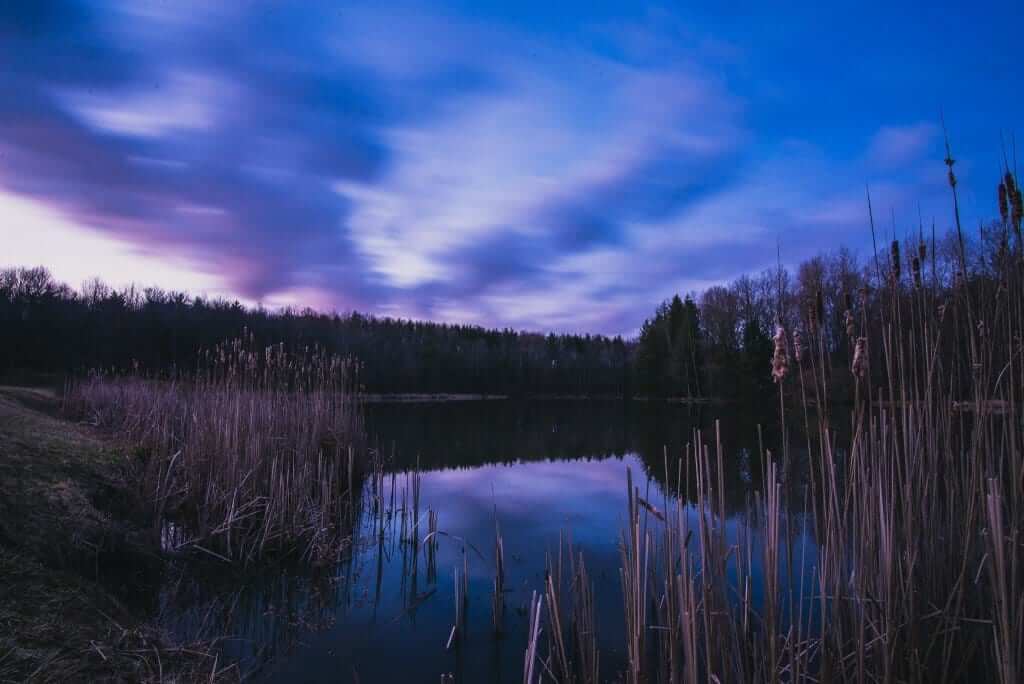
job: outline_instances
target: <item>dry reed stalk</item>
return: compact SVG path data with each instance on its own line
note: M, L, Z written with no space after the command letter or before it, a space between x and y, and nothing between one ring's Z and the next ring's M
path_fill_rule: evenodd
M460 578L458 565L453 569L454 601L454 621L446 645L446 649L450 650L454 644L462 644L466 638L466 612L468 605L468 559L464 548L463 553L463 570Z
M552 675L557 681L569 684L575 681L569 655L570 651L566 646L565 633L562 626L561 593L562 578L561 573L561 546L560 544L558 566L554 568L549 557L545 585L545 598L547 603L550 626L548 633L548 660L551 664L546 669L550 670Z
M428 534L426 539L424 551L426 555L427 577L427 583L433 583L436 579L436 563L439 531L438 530L438 516L436 510L428 509Z
M643 499L628 472L628 522L622 536L622 581L626 630L627 681L842 682L1019 681L1024 641L1024 551L1020 532L1024 527L1024 427L1020 399L1024 386L1024 271L1018 267L1024 247L995 240L992 275L972 273L961 241L958 269L949 283L933 273L930 283L924 279L925 248L909 262L914 288L900 288L898 244L891 249L890 287L879 288L877 299L862 291L859 331L848 313L844 321L854 345L850 361L856 392L849 437L840 437L827 409L831 364L817 308L812 308L818 348L805 356L802 343L795 341L802 384L798 401L803 402L807 457L791 455L784 435L780 462L797 469L776 471L775 460L763 449L766 472L753 506L736 520L737 539L726 539L720 437L710 449L699 431L685 451L687 475L696 484L692 509L684 509L682 496L659 512ZM776 334L771 375L780 383L789 367L784 335ZM660 551L648 553L652 539L646 517L660 533ZM877 344L879 367L872 369L868 348ZM787 483L795 476L803 495L793 494ZM814 552L796 531L813 534ZM780 419L785 435L784 398L780 391ZM815 426L805 418L813 412L819 417ZM650 629L659 637L648 643Z
M539 681L538 672L536 666L538 659L538 647L541 628L541 614L543 598L534 591L529 604L529 622L527 646L524 656L523 680L524 684L534 684Z
M492 610L492 621L495 635L500 635L503 629L505 598L505 572L504 547L499 524L496 518L495 523L495 575L493 585Z
M597 635L594 609L595 605L593 586L588 576L582 553L573 556L570 549L571 569L573 577L572 586L573 599L572 616L572 630L575 652L575 671L578 681L582 684L597 684L600 680L600 656L597 645Z
M626 681L630 684L638 684L643 681L646 662L645 642L647 629L647 594L648 582L649 540L641 529L639 495L638 489L634 489L631 470L627 469L629 528L622 538L621 549L623 565L620 571L626 620L626 630L628 665Z
M141 479L144 496L153 503L155 529L159 531L171 521L188 540L188 547L247 564L270 554L298 554L315 564L331 562L345 548L353 519L362 464L358 463L353 448L362 444L360 421L354 391L354 366L350 361L315 350L292 354L277 345L258 352L251 335L204 352L202 363L189 375L160 381L136 375L112 376L93 374L69 387L64 406L74 414L87 416L143 449L148 455Z

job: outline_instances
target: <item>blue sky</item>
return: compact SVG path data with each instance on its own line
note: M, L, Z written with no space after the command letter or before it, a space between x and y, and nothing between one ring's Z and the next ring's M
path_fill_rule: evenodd
M704 7L628 2L387 2L12 1L0 13L0 265L42 263L73 285L94 274L114 283L152 283L275 306L287 304L530 329L631 333L664 297L772 266L779 241L787 263L841 243L862 251L870 243L863 189L869 184L886 230L901 234L916 227L918 211L944 228L950 219L939 111L950 129L968 224L993 216L1002 138L1009 141L1023 113L1018 42L1023 12L1009 2L902 8L873 3L757 5L709 3Z

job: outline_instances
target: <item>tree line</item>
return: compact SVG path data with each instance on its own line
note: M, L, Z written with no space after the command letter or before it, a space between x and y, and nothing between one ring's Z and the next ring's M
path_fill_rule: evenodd
M154 287L114 289L95 279L77 290L55 280L44 267L0 270L0 376L82 373L94 369L117 371L135 369L156 374L193 369L201 352L248 332L261 345L284 344L289 350L315 347L359 360L359 384L370 393L476 393L517 395L532 394L621 396L628 393L631 344L618 337L595 335L549 335L370 316L358 313L342 314L287 308L277 311L245 307L236 301L195 297Z
M1006 227L994 223L969 236L915 230L863 260L846 248L820 254L790 270L782 265L702 291L675 296L659 305L633 340L601 335L543 334L371 316L358 313L328 314L312 310L247 308L236 301L198 297L154 287L114 289L94 279L76 290L54 279L44 267L0 270L0 375L9 377L25 373L60 375L98 369L137 369L162 374L195 366L200 352L248 331L260 345L283 344L288 348L318 347L359 360L361 386L370 393L451 393L728 398L759 395L772 387L769 368L774 330L779 324L790 332L812 330L841 397L843 385L852 385L850 316L876 311L883 297L911 297L924 279L939 298L969 276L973 284L995 281L1006 259L1019 259L1020 246L1012 247Z
M864 347L880 350L885 341L869 337L886 328L917 325L916 316L932 316L951 328L965 323L951 314L965 288L999 297L1007 289L999 285L1024 266L1024 247L1014 225L1005 220L981 226L969 235L952 230L942 235L920 226L870 252L866 260L844 247L806 259L792 270L780 265L753 276L743 275L732 282L663 302L641 328L632 360L636 392L647 395L723 398L764 396L773 389L769 365L776 331L782 327L790 354L811 352L825 361L817 371L828 375L835 399L851 399L854 380L852 370L857 338L866 335ZM936 361L967 368L968 349L947 345ZM994 312L975 312L975 324L997 316ZM880 320L891 310L906 311L905 318Z

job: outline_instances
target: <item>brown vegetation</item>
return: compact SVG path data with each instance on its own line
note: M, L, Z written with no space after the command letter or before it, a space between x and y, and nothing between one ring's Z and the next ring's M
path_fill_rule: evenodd
M839 444L833 408L833 365L821 320L821 299L810 300L806 317L797 320L793 364L782 324L762 372L775 376L783 426L787 406L798 413L798 450L784 434L777 452L762 449L763 482L732 532L726 512L722 446L718 434L708 443L699 432L680 460L665 463L665 482L675 476L676 498L661 514L629 483L629 525L622 542L628 682L854 682L1021 681L1024 674L1024 430L1021 399L1024 385L1024 256L1019 215L1008 220L1006 211L983 272L974 272L967 257L957 215L957 273L951 289L940 286L933 252L923 239L906 270L897 243L889 250L890 264L875 271L876 296L847 297L848 364L855 401L849 440ZM532 613L528 673L537 657L546 673L564 657L557 647L546 656L538 655ZM553 681L568 681L577 675L554 675Z
M178 643L156 626L148 600L159 577L158 549L132 519L140 512L126 477L130 469L125 453L85 428L56 418L59 403L50 392L0 387L0 648L0 682L113 681L237 681L237 669L217 659L210 639L199 635L189 644Z
M142 450L145 463L139 476L143 494L154 514L154 526L170 551L194 550L223 560L250 563L268 555L297 554L317 564L336 560L349 539L364 458L359 418L353 392L354 370L350 361L315 350L292 355L279 346L257 351L249 336L206 351L195 373L164 381L150 380L136 373L124 376L93 375L68 387L65 401L66 411L116 434Z

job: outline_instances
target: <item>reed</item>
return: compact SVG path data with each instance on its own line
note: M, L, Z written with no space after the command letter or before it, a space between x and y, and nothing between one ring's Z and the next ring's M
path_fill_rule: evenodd
M562 545L560 541L557 562L548 557L545 581L545 597L550 625L548 632L548 657L545 668L556 680L568 684L575 681L573 664L570 657L571 650L567 646L566 631L563 626L563 600Z
M437 555L439 530L438 532L438 513L430 508L428 511L428 534L426 538L424 551L426 556L427 578L428 583L433 583L436 579Z
M539 596L535 590L531 597L528 610L529 618L528 639L524 657L523 680L524 684L534 684L539 681L538 656L538 648L541 628L543 596Z
M348 543L366 457L354 390L355 368L352 362L314 349L291 353L280 346L257 350L251 334L202 353L202 361L193 372L157 380L135 372L121 375L93 374L66 387L64 407L68 413L112 431L145 455L139 474L142 493L152 505L154 530L161 534L168 551L194 550L227 561L250 563L270 555L294 555L316 564L333 562Z
M505 567L504 544L499 523L495 518L495 575L493 583L492 612L493 633L497 636L502 634L503 629L505 602Z
M575 679L582 684L598 684L600 680L600 658L597 642L597 627L595 617L595 601L593 584L589 577L582 552L574 555L571 548L569 553L572 577L572 606L571 629L574 651L573 655Z
M628 511L628 529L623 533L621 546L622 566L620 573L623 591L624 610L626 618L626 629L628 666L625 680L630 684L637 684L645 679L647 661L645 644L648 628L646 611L648 606L647 591L649 585L648 568L650 541L641 524L639 489L634 488L631 471L627 471Z
M769 369L779 389L780 454L762 451L763 477L745 512L728 520L724 511L723 448L717 428L711 445L698 431L679 462L665 464L667 484L676 470L676 498L661 511L652 508L627 474L627 526L622 535L622 582L628 682L846 682L1021 681L1024 646L1024 476L1021 398L1024 380L1024 246L1008 239L1013 222L1008 189L1018 192L1014 178L1003 181L1003 230L985 274L971 273L959 231L960 269L949 285L924 277L929 250L919 247L909 263L910 283L902 282L899 243L891 244L888 274L877 268L877 298L862 295L859 322L849 300L843 320L852 348L850 367L856 396L848 431L835 422L820 304L810 306L807 328L793 336L797 378L791 378L785 330L777 330ZM954 210L958 211L952 156L947 155ZM802 420L786 423L786 404L796 403ZM800 454L791 444L807 445Z
M445 648L450 650L453 646L465 641L466 637L466 611L468 607L468 558L463 548L463 565L461 577L457 565L453 571L453 577L454 591L453 595L454 605L454 621Z

